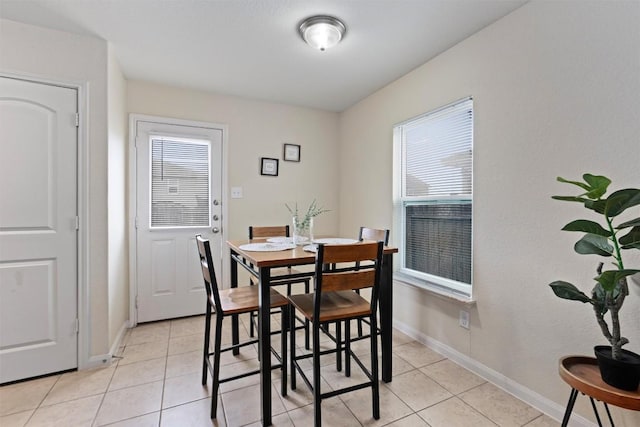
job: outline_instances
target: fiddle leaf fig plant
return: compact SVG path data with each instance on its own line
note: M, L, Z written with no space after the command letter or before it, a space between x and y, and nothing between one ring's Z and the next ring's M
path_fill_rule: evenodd
M612 259L612 268L603 271L604 262L600 262L596 270L595 284L589 297L570 282L556 281L549 285L557 297L591 304L601 331L612 347L612 357L617 360L621 359L622 347L630 341L621 335L619 312L628 294L627 277L639 273L640 269L630 269L625 267L622 256L624 250L640 250L640 217L615 225L618 216L628 209L640 204L640 189L629 188L616 191L605 198L611 180L604 176L584 174L583 181L572 181L557 177L558 182L571 184L579 187L584 191L577 196L551 196L556 200L581 203L587 209L597 214L602 222L600 223L587 219L577 219L564 226L561 230L586 233L574 245L575 252L584 255L595 255ZM607 323L605 315L609 314L611 325Z

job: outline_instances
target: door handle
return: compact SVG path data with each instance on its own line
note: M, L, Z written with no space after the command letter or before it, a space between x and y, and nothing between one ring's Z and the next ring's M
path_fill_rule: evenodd
M213 227L212 230L213 233L216 234L220 232L220 229L217 227Z

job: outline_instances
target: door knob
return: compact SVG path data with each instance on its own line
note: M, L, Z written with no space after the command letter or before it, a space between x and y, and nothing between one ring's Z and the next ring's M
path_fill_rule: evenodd
M220 229L217 227L213 227L212 230L213 233L216 234L220 232Z
M218 221L219 219L218 215L213 215L212 219L215 221Z
M214 206L218 206L219 204L219 202L216 198L214 201L213 199L213 204Z

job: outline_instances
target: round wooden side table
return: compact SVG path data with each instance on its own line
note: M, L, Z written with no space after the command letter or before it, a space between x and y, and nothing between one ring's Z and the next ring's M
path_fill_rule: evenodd
M572 387L570 397L567 405L562 423L562 427L567 426L576 399L579 392L589 397L599 426L602 426L601 420L595 404L594 399L603 403L607 413L611 426L615 426L609 410L608 404L627 409L636 411L640 411L640 391L627 391L615 388L607 384L602 380L596 359L592 357L582 356L566 356L560 359L559 366L559 373L561 378Z

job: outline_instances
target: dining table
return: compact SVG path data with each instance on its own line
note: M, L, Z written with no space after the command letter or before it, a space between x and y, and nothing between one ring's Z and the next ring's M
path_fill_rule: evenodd
M277 247L278 243L274 243L271 251L266 239L242 240L227 240L230 253L230 287L238 287L238 265L243 268L256 279L259 287L258 331L260 372L260 400L262 425L267 426L272 424L271 391L271 353L270 290L272 269L293 266L315 265L316 256L311 246L296 245L292 244ZM393 294L392 290L393 254L398 252L397 248L390 246L384 246L383 259L379 292L379 315L382 359L381 364L381 377L384 382L392 382L392 324ZM239 344L239 320L236 314L232 319L232 344ZM314 272L310 270L292 274L290 278L313 277ZM333 238L335 239L317 239L322 242L347 242L351 239ZM234 350L234 354L239 354L239 348Z

